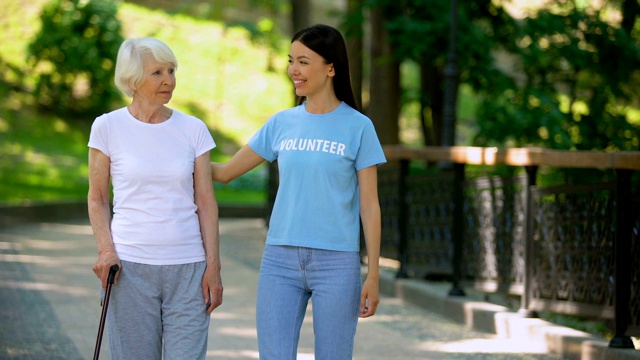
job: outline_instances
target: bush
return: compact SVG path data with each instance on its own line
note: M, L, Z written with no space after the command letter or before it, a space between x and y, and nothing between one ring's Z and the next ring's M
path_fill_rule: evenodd
M123 40L120 23L116 16L118 7L114 0L54 0L44 7L41 17L42 28L28 47L29 60L33 65L36 75L36 86L34 94L40 106L61 115L77 114L92 115L99 114L112 107L117 100L121 99L121 95L113 82L117 52Z

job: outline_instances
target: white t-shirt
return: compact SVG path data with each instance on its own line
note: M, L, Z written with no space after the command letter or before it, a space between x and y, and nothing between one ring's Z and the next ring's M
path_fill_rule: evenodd
M134 118L125 107L100 116L93 122L88 146L99 150L109 157L111 162L110 169L113 188L113 219L111 225L112 236L117 254L122 260L151 265L169 265L191 263L205 260L205 255L194 196L194 167L196 158L215 147L215 143L207 127L201 120L174 110L170 119L158 124L144 123Z
M306 111L305 104L274 114L250 140L248 144L255 152L268 161L278 161L280 183L271 217L266 244L298 246L338 251L359 251L360 211L357 171L368 167L385 163L385 156L371 120L343 102L332 112L325 114L313 114Z

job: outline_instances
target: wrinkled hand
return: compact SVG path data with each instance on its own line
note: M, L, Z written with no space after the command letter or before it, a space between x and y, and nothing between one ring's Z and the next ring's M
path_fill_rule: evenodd
M206 313L211 314L216 308L222 304L223 298L223 287L220 274L220 269L213 266L207 266L207 267L203 276L202 285L203 298L206 305Z
M109 272L112 265L117 264L121 270L122 269L122 265L116 253L112 251L103 251L105 252L100 252L98 258L92 268L97 277L101 280L103 290L106 289L107 281ZM114 284L117 284L121 271L118 271L114 279Z
M363 284L361 296L360 312L359 317L364 318L369 317L374 315L377 309L380 299L379 286L379 282L375 280L367 278Z

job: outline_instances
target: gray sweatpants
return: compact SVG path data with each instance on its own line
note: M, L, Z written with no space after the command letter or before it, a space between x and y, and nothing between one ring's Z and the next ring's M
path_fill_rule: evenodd
M111 358L119 360L129 359L161 360L163 355L165 360L184 359L206 359L208 331L210 317L206 312L206 305L203 298L201 285L206 263L202 262L178 265L148 265L123 261L118 284L112 288L107 317L107 325Z

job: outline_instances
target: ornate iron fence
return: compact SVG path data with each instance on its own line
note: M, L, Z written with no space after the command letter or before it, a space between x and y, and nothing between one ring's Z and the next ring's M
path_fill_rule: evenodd
M632 184L633 170L640 170L640 153L625 154L589 153L517 149L502 153L494 149L453 147L411 150L400 147L385 147L390 163L379 170L379 189L383 220L382 255L400 261L397 277L449 278L452 282L452 295L464 295L461 283L488 292L521 296L521 313L526 316L536 316L536 311L544 310L581 316L613 319L615 326L611 347L633 347L630 336L640 336L640 267L636 265L640 259L640 184ZM541 164L559 167L611 168L616 170L617 181L613 183L546 187L536 187L537 169ZM527 173L513 178L497 177L465 178L465 164L499 164L525 167ZM410 160L425 161L446 161L450 170L432 174L414 174L409 171Z
M468 180L465 187L465 204L464 208L465 220L465 276L474 282L475 288L488 292L522 295L524 276L524 251L525 241L524 236L525 216L524 212L526 176L519 176L514 178L494 177L485 177Z
M533 244L533 272L530 286L531 298L530 309L551 311L591 317L614 318L614 296L615 274L614 261L615 225L615 184L605 183L593 185L575 186L562 186L542 189L532 188Z

